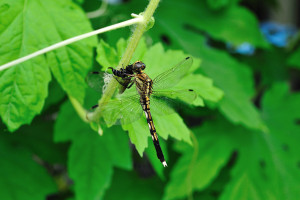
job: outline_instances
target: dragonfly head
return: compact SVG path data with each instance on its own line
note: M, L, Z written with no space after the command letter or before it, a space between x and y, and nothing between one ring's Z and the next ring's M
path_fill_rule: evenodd
M143 72L141 71L143 70L147 67L146 66L143 62L139 61L135 61L137 62L133 63L132 68L133 71L137 73Z

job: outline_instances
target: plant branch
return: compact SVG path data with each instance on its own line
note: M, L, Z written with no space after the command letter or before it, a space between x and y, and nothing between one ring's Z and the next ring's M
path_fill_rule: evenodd
M68 96L69 99L75 110L79 116L84 122L88 122L88 120L86 118L86 111L81 105L74 97L70 96Z
M102 33L106 32L120 28L128 26L142 22L144 20L143 17L137 17L133 19L132 19L116 24L103 28L87 33L77 36L68 39L45 48L28 55L12 61L1 66L0 67L0 71L4 70L8 68L26 61L30 59L48 52L67 45L86 38Z
M143 17L143 21L137 25L131 37L127 47L120 61L118 66L119 68L122 66L127 66L129 63L138 44L144 32L148 30L148 26L150 22L151 24L152 17L159 3L159 0L151 0L148 5L145 11L141 16ZM113 95L117 87L118 83L115 79L110 79L112 80L108 83L107 88L103 94L102 98L97 102L99 106L95 111L91 113L87 113L87 116L88 120L92 121L96 121L100 118L101 114L102 108L106 105Z

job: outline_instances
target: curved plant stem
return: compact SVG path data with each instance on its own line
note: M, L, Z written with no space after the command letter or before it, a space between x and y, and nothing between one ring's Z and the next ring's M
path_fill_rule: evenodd
M151 0L142 16L143 16L143 21L137 25L131 37L125 52L119 63L119 67L128 65L137 46L143 34L148 28L148 24L151 22L153 14L157 7L159 3L159 0ZM92 113L88 113L87 116L88 120L95 121L96 121L100 118L101 114L101 110L108 102L111 98L115 91L117 87L118 83L115 79L112 79L108 84L106 89L102 97L98 102L99 107Z
M102 33L117 29L139 23L139 22L143 21L143 17L137 17L133 19L132 19L116 24L103 28L90 32L77 36L74 37L52 45L40 50L28 55L12 61L1 66L0 67L0 71L21 63L26 61L30 59L48 52L67 45L86 38Z
M72 105L81 119L85 122L89 122L88 121L86 117L86 111L81 105L74 97L70 96L68 97Z

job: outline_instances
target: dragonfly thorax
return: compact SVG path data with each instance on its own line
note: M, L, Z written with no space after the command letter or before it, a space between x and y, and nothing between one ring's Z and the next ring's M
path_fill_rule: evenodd
M141 97L141 98L150 97L150 96L152 93L152 88L153 82L151 78L145 73L141 72L143 73L139 73L135 76L135 80L136 88Z

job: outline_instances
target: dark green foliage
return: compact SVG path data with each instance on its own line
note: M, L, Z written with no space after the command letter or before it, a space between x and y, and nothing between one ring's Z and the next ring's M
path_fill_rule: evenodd
M188 56L194 59L193 65L171 90L194 89L198 99L185 105L169 101L170 108L152 108L152 115L168 166L164 169L157 158L150 136L149 130L144 116L129 124L107 127L103 119L98 120L104 135L96 132L98 124L89 124L79 117L68 97L73 97L88 110L101 98L101 82L97 91L90 89L85 81L88 72L95 69L104 72L110 67L116 67L126 48L132 29L126 28L102 34L98 43L95 37L71 44L0 72L0 198L5 200L66 199L86 200L111 199L212 199L233 200L300 199L300 95L299 91L300 85L300 57L299 38L285 48L274 47L262 36L257 18L253 12L240 5L245 1L235 0L185 0L162 0L154 15L155 25L145 33L130 61L142 60L147 65L146 72L153 79ZM0 65L21 57L65 39L91 31L91 27L100 28L129 18L130 14L142 12L149 1L134 0L119 4L109 4L103 15L90 21L86 16L87 11L99 7L99 2L79 0L0 0ZM234 48L246 42L256 48L255 54L246 56L235 54L227 48L228 44ZM124 93L135 93L135 86ZM118 113L122 107L116 107L112 112ZM109 121L110 115L103 118ZM166 113L173 108L172 114ZM269 1L273 5L276 1Z

